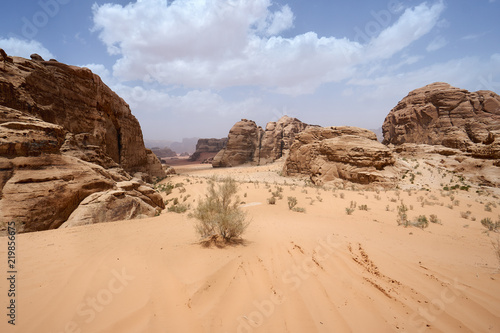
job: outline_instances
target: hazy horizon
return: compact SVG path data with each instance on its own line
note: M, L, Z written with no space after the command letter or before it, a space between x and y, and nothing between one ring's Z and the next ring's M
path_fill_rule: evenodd
M22 0L5 4L0 17L0 46L10 55L28 57L33 52L69 64L88 67L129 104L140 123L146 140L180 141L184 138L221 138L226 136L233 124L243 118L254 120L260 127L287 114L307 123L328 126L349 125L378 130L391 109L412 90L437 81L473 91L484 89L500 92L500 24L497 18L500 6L497 0L459 1L368 0L340 1L257 0L253 1L223 0L202 1L186 0L93 1L43 0L36 2Z

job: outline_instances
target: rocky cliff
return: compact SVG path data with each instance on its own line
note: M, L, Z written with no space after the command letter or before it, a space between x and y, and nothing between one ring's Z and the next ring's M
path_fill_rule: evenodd
M451 148L456 148L469 153L475 157L494 159L500 159L500 96L490 91L484 91L470 92L464 89L455 88L446 83L434 83L412 91L393 108L385 119L383 126L384 143L398 145L404 143L411 143L437 145L441 145Z
M59 227L79 206L84 199L94 193L118 190L118 182L131 181L134 173L141 185L129 191L122 191L123 196L134 202L131 206L138 207L145 203L145 209L128 212L130 217L153 214L164 205L156 194L147 189L144 180L165 176L160 162L150 150L145 149L140 125L129 109L128 105L88 69L65 65L54 60L44 61L38 56L33 56L32 60L16 57L8 57L2 49L0 53L0 225L12 220L17 222L21 231L33 231ZM94 200L97 211L107 209L104 201ZM111 220L119 218L119 208L107 212ZM99 222L103 220L98 218L90 221Z
M214 158L212 165L215 167L229 167L249 163L259 165L270 163L282 157L285 151L291 147L296 135L312 125L306 124L295 118L284 116L276 122L272 122L268 123L265 130L257 126L254 121L243 119L232 127L229 133L226 148L220 151Z

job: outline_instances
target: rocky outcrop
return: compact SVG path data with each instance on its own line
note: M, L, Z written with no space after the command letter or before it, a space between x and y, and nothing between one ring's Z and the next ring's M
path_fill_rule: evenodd
M196 151L190 156L189 161L199 161L214 157L217 153L226 147L228 139L226 138L218 139L212 138L206 139L199 139L196 145Z
M456 148L468 153L475 157L494 159L500 159L500 96L490 91L484 91L470 92L464 89L455 88L446 83L434 83L418 89L411 92L397 104L395 108L390 111L383 124L384 143L397 145L405 143L413 143L435 145L441 145L451 148Z
M130 181L134 175L150 181L153 177L163 177L165 173L160 162L150 150L145 149L139 124L126 103L106 86L99 77L87 69L64 65L55 61L46 61L34 55L32 60L16 57L6 57L5 52L0 52L3 63L0 67L0 230L8 221L16 221L20 231L35 231L56 228L66 221L86 198L94 194L118 190L117 182ZM156 195L143 190L139 196L135 190L126 192L125 196L133 197L150 206L145 215L154 214L157 209L165 208L163 202L157 200ZM125 216L140 216L131 214L129 207L123 206ZM89 219L92 223L101 221ZM108 209L103 205L102 210Z
M227 146L216 155L212 163L213 167L226 167L235 166L247 163L258 165L263 165L274 161L282 157L287 150L291 147L296 135L311 126L302 122L295 118L284 116L276 122L272 122L268 123L265 130L257 126L254 121L244 119L234 125L230 131L228 137Z
M297 135L285 162L283 174L289 176L307 175L316 184L323 184L327 182L338 180L345 180L361 184L368 184L375 183L386 184L394 182L397 178L397 172L393 167L395 163L395 159L390 149L378 142L375 134L367 130L354 127L329 127L325 128L311 127Z

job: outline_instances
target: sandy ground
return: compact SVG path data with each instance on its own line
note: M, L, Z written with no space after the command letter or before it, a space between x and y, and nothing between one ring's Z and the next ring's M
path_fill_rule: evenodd
M1 332L348 332L500 332L500 265L491 242L498 238L498 233L486 233L480 222L483 218L498 219L500 201L496 192L472 187L468 190L442 191L442 185L452 185L462 180L456 175L435 169L418 161L409 161L416 172L412 185L409 174L399 190L335 189L311 186L303 180L280 177L280 163L268 166L213 169L208 165L192 165L175 167L179 174L161 182L184 183L164 199L178 198L181 203L193 207L205 191L208 177L230 175L240 181L240 199L251 220L242 244L222 248L201 246L188 212L179 214L165 210L159 217L17 235L16 326L7 325L7 278L0 279L2 310ZM397 207L403 201L409 208L408 217L435 214L442 224L431 223L427 229L397 226ZM288 210L287 200L289 196L296 197L305 214ZM4 273L7 254L7 238L0 239L0 256ZM280 187L283 198L271 206L266 202ZM345 211L352 205L357 205L350 216ZM367 205L368 211L360 210L359 205Z

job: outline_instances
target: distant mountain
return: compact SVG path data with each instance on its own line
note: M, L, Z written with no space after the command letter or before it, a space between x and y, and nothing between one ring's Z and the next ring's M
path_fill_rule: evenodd
M186 152L190 155L196 151L196 145L199 138L186 138L182 139L182 142L176 142L168 140L157 140L145 139L144 142L146 147L150 149L156 147L168 147L174 151L178 154L181 154Z

